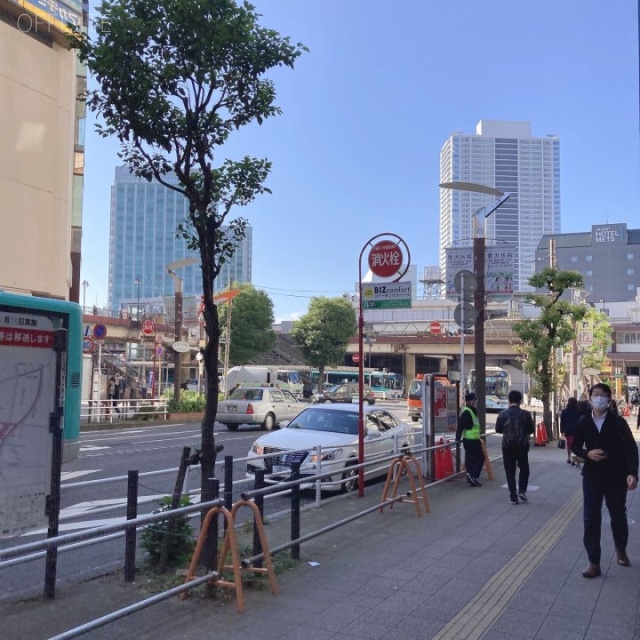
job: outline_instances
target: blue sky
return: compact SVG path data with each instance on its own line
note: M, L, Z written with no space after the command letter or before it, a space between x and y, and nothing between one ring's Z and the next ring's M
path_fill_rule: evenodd
M267 185L273 190L237 212L253 225L253 283L272 297L276 319L288 319L305 313L311 296L336 296L353 291L358 277L358 256L369 237L390 231L406 240L417 268L438 263L438 172L440 147L454 130L473 135L478 120L530 120L534 136L560 135L561 162L562 232L578 232L604 222L624 222L637 229L640 225L638 7L632 0L540 0L536 3L499 0L255 0L263 24L310 48L294 68L273 72L283 115L237 133L218 158L251 154L274 161ZM87 128L81 276L88 281L86 303L106 306L110 193L117 161L117 143L97 137L90 119Z

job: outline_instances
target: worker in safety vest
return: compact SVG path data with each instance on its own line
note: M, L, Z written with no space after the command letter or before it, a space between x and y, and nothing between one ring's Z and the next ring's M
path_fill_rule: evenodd
M475 393L471 392L465 395L465 405L459 415L456 436L456 444L462 440L465 452L466 479L468 484L473 487L480 487L481 485L478 479L482 470L484 463L484 455L480 439L480 424L476 409L477 403L477 397Z

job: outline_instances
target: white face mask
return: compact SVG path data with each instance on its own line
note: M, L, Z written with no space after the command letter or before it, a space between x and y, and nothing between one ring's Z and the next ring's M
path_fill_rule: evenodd
M602 396L595 396L591 398L591 403L593 407L596 411L605 411L609 404L609 398Z

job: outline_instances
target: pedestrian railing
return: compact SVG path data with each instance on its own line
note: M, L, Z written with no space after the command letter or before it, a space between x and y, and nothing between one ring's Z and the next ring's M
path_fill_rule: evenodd
M137 399L119 399L115 400L105 399L84 401L81 405L81 424L102 423L111 423L124 420L143 420L163 418L165 421L168 417L168 400L164 398L141 398Z

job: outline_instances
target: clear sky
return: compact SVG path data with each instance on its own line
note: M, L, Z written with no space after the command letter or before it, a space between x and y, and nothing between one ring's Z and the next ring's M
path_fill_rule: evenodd
M263 24L310 48L293 69L278 70L273 74L283 115L238 133L219 157L239 158L248 153L273 160L273 169L267 184L274 192L237 211L253 225L253 283L272 297L276 319L291 319L305 313L310 297L353 293L358 277L358 255L369 238L385 231L400 235L408 244L419 274L424 266L437 264L438 244L439 151L453 130L473 135L478 120L530 120L533 136L560 135L562 232L589 231L592 224L622 222L640 228L638 4L635 0L540 0L533 2L502 0L255 0ZM106 307L110 194L117 159L117 143L97 137L90 118L87 131L81 279L87 279L86 302Z

